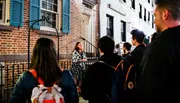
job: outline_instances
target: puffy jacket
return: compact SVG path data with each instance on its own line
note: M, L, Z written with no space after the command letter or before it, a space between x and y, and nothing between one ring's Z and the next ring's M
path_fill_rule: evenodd
M26 103L26 101L30 101L28 102L31 103L30 100L32 92L32 89L38 85L38 83L36 79L34 77L29 71L25 71L19 78L16 84L12 93L11 100L10 98L10 103ZM61 81L62 95L64 96L65 102L66 103L78 103L79 99L78 98L76 87L73 80L71 75L69 71L68 70L64 70L62 74Z

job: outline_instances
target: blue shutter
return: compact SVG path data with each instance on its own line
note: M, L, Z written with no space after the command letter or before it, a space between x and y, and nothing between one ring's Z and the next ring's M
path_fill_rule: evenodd
M37 20L41 19L40 18L40 0L30 0L30 21ZM33 27L35 29L40 29L40 22L38 22L34 24ZM30 26L31 26L33 22L30 22Z
M18 26L16 27L20 26L23 26L23 18L24 12L23 14L24 10L24 0L11 0L10 13L10 25L13 26Z
M70 33L70 0L63 0L63 11L62 20L63 18L62 23L62 32L65 33Z

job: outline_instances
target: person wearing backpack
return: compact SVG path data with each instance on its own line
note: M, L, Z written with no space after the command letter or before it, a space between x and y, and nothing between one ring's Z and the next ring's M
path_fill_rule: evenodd
M78 103L78 97L76 87L74 83L73 79L69 71L66 70L62 71L58 65L58 63L55 48L55 46L54 41L48 38L39 38L36 43L34 47L33 54L31 59L30 70L22 73L16 83L11 96L10 103L26 103L28 100L28 103L74 103Z
M119 66L122 68L120 70L119 68L114 78L112 85L112 94L113 98L112 99L112 103L129 103L133 102L133 94L136 88L136 83L137 83L141 73L140 63L141 63L143 55L145 48L145 44L144 46L143 41L145 36L143 32L137 29L135 29L131 31L132 37L132 45L135 46L135 49L124 58L123 59L121 62L122 62L123 66Z
M101 56L100 61L95 63L90 66L85 74L85 78L83 79L82 86L82 90L81 92L84 99L89 101L89 103L110 103L111 101L111 92L112 76L114 72L114 68L112 67L116 67L116 65L120 62L121 58L121 56L117 56L119 55L117 53L113 53L114 49L114 44L115 46L114 40L106 36L105 36L101 38L100 39L98 42L98 46Z

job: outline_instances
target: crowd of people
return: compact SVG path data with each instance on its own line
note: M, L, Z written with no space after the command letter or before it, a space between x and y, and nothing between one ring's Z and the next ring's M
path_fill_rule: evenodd
M62 70L58 65L55 46L53 40L46 38L39 38L35 44L31 60L31 64L29 70L24 72L19 78L15 86L9 103L24 103L27 101L34 103L54 103L56 102L42 102L49 99L57 101L56 103L79 103L79 94L90 103L157 103L168 102L172 103L176 102L180 102L180 89L179 74L180 70L179 66L180 56L180 0L155 0L156 6L154 12L155 18L156 32L153 33L149 44L144 43L145 35L143 30L135 29L131 31L132 39L131 43L127 42L123 43L122 52L120 52L120 44L116 45L113 39L107 36L101 37L98 42L98 46L100 57L99 61L94 63L87 68L84 63L88 61L81 42L77 42L72 53L72 65L70 70ZM40 87L44 88L39 91L37 91ZM132 45L136 48L132 50ZM56 88L56 84L59 88Z

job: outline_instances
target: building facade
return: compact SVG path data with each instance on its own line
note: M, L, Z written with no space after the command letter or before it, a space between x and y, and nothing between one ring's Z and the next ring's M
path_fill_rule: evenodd
M143 31L146 34L147 38L156 31L154 29L154 23L153 25L154 18L152 10L153 10L154 6L153 0L101 0L100 7L100 35L101 37L107 35L113 38L114 38L116 44L119 43L127 41L131 43L131 36L130 31L134 29L139 29Z
M21 60L27 60L28 40L28 33L30 27L35 20L41 19L44 17L49 17L47 18L51 23L44 21L35 23L31 30L30 35L30 53L32 53L32 49L34 45L36 40L40 37L47 37L53 39L56 45L56 48L58 48L58 39L56 31L53 27L55 26L60 36L59 42L59 46L60 58L66 58L70 56L74 47L75 43L78 41L82 41L81 37L85 38L90 42L95 45L96 39L97 25L95 25L98 21L96 16L97 12L96 0L0 0L0 62L8 61ZM54 26L50 25L53 24Z

